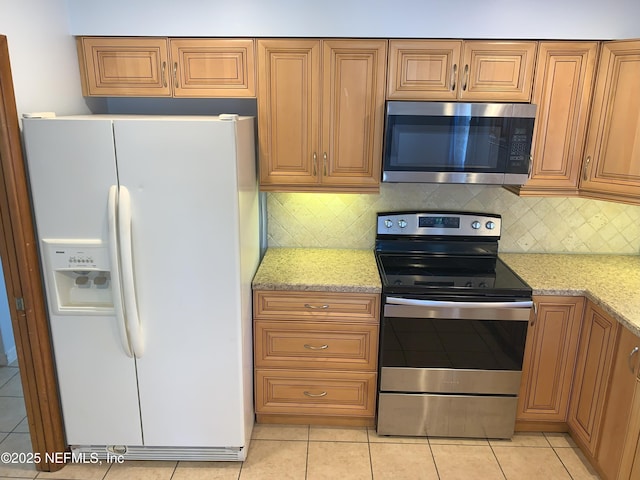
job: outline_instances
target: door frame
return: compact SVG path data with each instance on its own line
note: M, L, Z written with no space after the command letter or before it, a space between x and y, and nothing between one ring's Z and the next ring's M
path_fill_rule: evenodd
M62 453L67 449L65 439L54 363L36 239L32 218L26 173L23 159L21 139L6 36L0 35L0 184L5 188L0 193L0 250L15 341L34 458L37 471L56 471L64 466Z

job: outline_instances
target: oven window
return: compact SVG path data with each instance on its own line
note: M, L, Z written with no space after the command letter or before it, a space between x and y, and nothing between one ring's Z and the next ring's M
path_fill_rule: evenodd
M522 366L528 322L520 321L403 318L385 317L382 322L381 353L380 363L382 367L448 368L457 369L509 370L521 370Z
M454 116L388 116L385 161L385 170L434 171L502 172L507 159L509 118Z

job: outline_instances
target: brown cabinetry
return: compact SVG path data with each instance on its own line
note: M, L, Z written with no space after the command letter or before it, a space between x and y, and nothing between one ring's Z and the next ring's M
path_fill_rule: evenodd
M535 127L532 149L532 165L530 178L524 186L515 189L521 195L574 195L578 193L579 176L581 169L590 103L592 96L599 42L540 42L537 57L532 101L537 107Z
M605 479L617 479L622 470L628 471L632 468L633 462L625 458L625 466L621 465L625 448L630 448L635 454L640 433L640 425L634 424L632 420L633 404L639 370L639 361L640 339L626 328L622 328L618 343L604 410L599 443L596 458L597 464ZM640 415L638 410L635 415Z
M576 297L536 296L534 300L535 307L531 314L531 319L526 342L521 388L519 395L517 419L520 430L536 429L536 422L540 424L540 429L548 428L548 422L566 424L570 393L575 365L584 304L584 297Z
M529 41L510 42L504 41L401 40L400 40L390 40L389 78L387 98L397 100L432 100L498 101L530 102L537 42Z
M375 412L379 315L379 294L282 291L255 291L254 296L254 351L256 410L258 423L305 423L347 425L373 425Z
M594 458L600 434L600 428L611 370L614 351L617 340L620 324L591 302L587 301L582 329L575 372L573 390L570 402L568 423L573 438Z
M216 97L255 97L254 39L171 38L155 37L77 37L77 43L83 92L84 96Z
M379 191L384 114L384 94L386 74L387 40L349 40L271 39L258 41L258 113L260 156L260 185L262 190L289 191Z
M616 41L603 43L600 59L585 151L580 190L582 195L631 203L640 204L640 96L638 86L640 82L640 41Z

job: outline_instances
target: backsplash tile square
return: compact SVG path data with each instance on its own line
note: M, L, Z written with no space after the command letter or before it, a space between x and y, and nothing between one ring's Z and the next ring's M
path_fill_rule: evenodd
M376 214L385 211L420 210L460 210L497 213L503 216L503 229L499 249L504 252L555 253L595 253L640 254L640 207L590 199L557 197L519 197L500 187L471 185L408 184L382 184L380 194L329 194L267 193L268 245L272 247L310 247L370 249L374 247Z

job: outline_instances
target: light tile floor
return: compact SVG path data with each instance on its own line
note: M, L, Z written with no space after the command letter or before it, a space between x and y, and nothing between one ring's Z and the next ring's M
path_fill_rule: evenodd
M71 464L54 473L37 472L31 465L0 464L0 480L19 478L69 480L333 480L380 480L387 479L410 480L494 480L591 480L599 478L568 435L549 433L518 433L510 440L481 440L377 436L374 429L276 425L256 425L247 460L243 462L151 462L129 461L124 464L101 465ZM0 367L0 452L30 452L30 443L17 367Z

